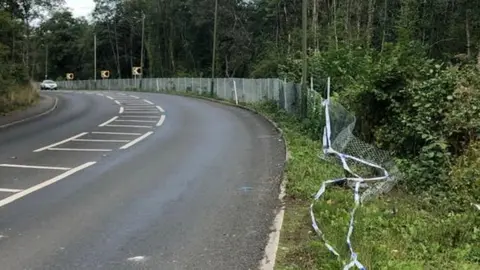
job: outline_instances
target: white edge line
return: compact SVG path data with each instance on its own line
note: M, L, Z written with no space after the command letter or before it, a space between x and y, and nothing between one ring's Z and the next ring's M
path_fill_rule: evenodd
M99 127L103 127L114 121L119 117L117 116L114 117L107 121L99 125Z
M159 106L156 106L156 107L160 112L164 113L165 112L164 109Z
M122 114L124 112L124 108L122 105L119 110L119 114Z
M88 132L85 132L78 134L62 141L49 145L39 149L32 151L35 152L40 152L48 149L62 144L72 140L83 136L88 134Z
M0 188L0 192L5 192L14 193L22 191L21 189L12 189L4 188Z
M19 168L27 168L36 169L55 170L62 170L67 171L71 169L72 168L64 167L59 167L41 166L22 165L16 164L0 164L0 167Z
M132 133L116 132L92 132L92 134L97 134L114 135L123 135L138 136L143 134L140 133Z
M77 172L87 168L95 164L97 162L88 162L81 165L63 173L55 177L22 191L6 198L2 200L0 200L0 207L4 206L27 195L57 182Z
M143 101L151 105L153 105L155 104L150 101L145 99Z
M164 122L166 117L164 116L166 115L161 115L160 119L156 125L157 127L161 126Z
M154 133L152 132L154 131L150 131L139 137L129 143L124 145L125 146L120 147L120 149L126 149L130 147L144 139Z
M90 149L72 148L50 148L47 150L56 151L73 151L96 152L106 152L113 151L110 149Z
M0 128L4 128L17 124L34 119L41 116L46 115L50 113L54 110L55 110L58 104L58 99L59 98L55 97L54 105L48 110L44 112L27 118L19 120L6 124L0 126Z
M286 177L285 175L280 186L280 190L279 199L281 202L280 208L276 214L273 223L271 227L271 231L267 245L265 248L264 256L260 263L260 270L273 270L275 265L277 252L278 250L280 240L280 236L284 218L285 210L284 198L286 194Z

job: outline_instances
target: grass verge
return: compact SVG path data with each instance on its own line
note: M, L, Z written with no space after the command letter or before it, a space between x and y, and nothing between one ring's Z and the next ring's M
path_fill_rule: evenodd
M354 248L358 254L360 260L367 269L466 269L480 269L480 213L472 207L459 211L450 211L450 198L432 200L430 196L418 196L410 195L401 190L397 189L385 196L363 205L357 212L354 235L352 239ZM283 130L292 157L286 169L288 179L285 218L277 258L276 269L284 270L297 269L343 269L343 263L328 251L312 229L308 208L312 197L317 191L323 181L343 176L342 169L337 165L323 161L318 157L321 147L320 142L311 139L302 132L301 122L294 117L278 111L273 105L254 105L256 110L264 114L277 123ZM330 187L324 196L314 209L320 226L328 239L340 252L345 260L350 259L345 240L348 228L349 212L353 204L353 193L349 190L337 187Z
M21 110L26 108L36 103L39 98L39 94L33 85L28 84L26 85L21 85L11 86L5 89L0 89L0 115L5 115L14 111Z

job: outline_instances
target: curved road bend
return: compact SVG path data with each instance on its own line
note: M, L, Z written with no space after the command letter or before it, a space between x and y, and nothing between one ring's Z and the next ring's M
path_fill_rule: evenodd
M49 115L0 130L0 266L2 270L23 269L255 269L262 258L273 219L273 209L277 207L280 179L285 153L279 134L261 117L240 109L189 98L149 93L122 93L110 91L101 96L96 94L57 92L48 94L59 97L59 107Z

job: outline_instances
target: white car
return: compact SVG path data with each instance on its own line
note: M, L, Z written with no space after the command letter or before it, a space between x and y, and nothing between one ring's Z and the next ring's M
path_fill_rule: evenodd
M51 80L44 80L40 85L40 89L43 90L57 90L57 83Z

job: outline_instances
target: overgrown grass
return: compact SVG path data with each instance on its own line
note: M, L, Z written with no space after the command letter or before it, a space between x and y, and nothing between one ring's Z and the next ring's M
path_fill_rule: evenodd
M39 96L38 92L33 85L29 84L21 85L10 86L5 89L0 89L0 115L4 115L17 110L23 109L33 104L38 101Z
M427 196L417 196L409 195L399 190L395 190L385 196L363 205L357 213L353 241L354 249L358 252L359 260L369 269L480 269L480 213L472 207L466 208L461 212L451 210L449 198L440 199ZM302 131L301 123L296 118L279 111L272 105L254 105L256 110L268 116L281 126L284 132L292 158L286 169L288 179L287 192L287 206L276 268L281 270L294 269L342 269L343 263L338 261L326 248L311 228L311 223L308 209L312 197L323 181L342 176L342 170L337 165L325 162L318 157L321 147L320 142L313 140ZM349 260L348 251L345 242L348 226L349 212L353 204L353 194L350 190L332 186L314 209L320 226L329 240L341 252L344 259Z

